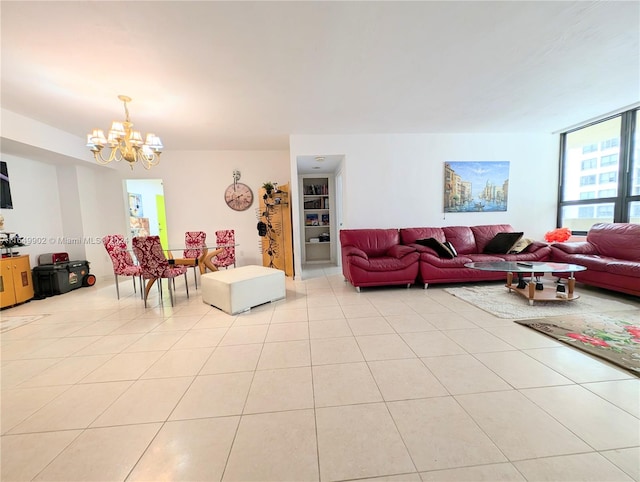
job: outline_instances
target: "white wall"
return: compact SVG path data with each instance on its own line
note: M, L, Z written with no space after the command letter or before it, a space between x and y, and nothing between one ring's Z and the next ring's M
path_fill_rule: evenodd
M290 136L290 162L292 173L296 173L296 160L298 156L322 155L344 155L343 224L344 229L426 226L470 225L501 223L511 223L515 229L524 231L527 237L542 239L545 232L555 227L558 172L558 148L559 136L548 134L396 134L392 135L312 136ZM479 161L510 161L509 196L507 212L455 213L443 214L443 182L445 161ZM300 272L300 233L297 223L294 227L294 256L297 261L296 272ZM298 205L294 203L294 220L299 219Z

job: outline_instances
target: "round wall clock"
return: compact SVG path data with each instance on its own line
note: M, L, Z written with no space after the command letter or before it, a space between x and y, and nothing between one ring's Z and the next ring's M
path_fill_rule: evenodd
M225 191L224 198L225 196L225 201L230 208L237 211L243 211L249 208L253 202L253 193L249 186L245 184L236 182L228 186Z

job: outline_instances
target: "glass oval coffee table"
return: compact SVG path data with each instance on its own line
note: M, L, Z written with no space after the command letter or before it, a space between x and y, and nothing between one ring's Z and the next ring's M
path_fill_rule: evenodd
M506 288L519 294L529 300L529 304L533 305L534 301L569 301L577 299L579 295L574 292L575 284L574 272L587 270L584 266L573 264L549 262L526 262L496 261L494 262L474 262L465 264L465 267L486 271L494 271L505 272L507 277ZM535 280L536 276L542 273L569 273L566 293L559 292L556 287L545 287L543 283ZM512 285L514 272L518 276L519 284ZM527 284L524 280L525 274L531 277Z

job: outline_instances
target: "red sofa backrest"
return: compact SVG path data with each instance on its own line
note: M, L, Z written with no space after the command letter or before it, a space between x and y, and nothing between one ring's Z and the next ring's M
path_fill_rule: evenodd
M475 238L476 248L475 253L483 253L486 246L495 236L497 234L501 232L513 232L514 230L510 224L494 224L490 225L486 225L470 226Z
M400 238L399 231L396 229L344 229L340 231L340 239L342 247L352 245L362 250L369 256L375 257L384 255L392 246L400 244Z
M434 238L441 242L447 241L446 240L444 232L440 227L420 227L416 228L400 228L400 235L401 243L406 245L415 243L419 239L423 239Z
M587 241L595 246L598 253L604 256L627 260L640 261L640 225L627 223L602 223L593 225L587 235Z

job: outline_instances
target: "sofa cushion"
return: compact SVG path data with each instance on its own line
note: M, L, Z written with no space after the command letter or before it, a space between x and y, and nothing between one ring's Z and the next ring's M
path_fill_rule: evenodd
M447 241L442 228L436 227L418 227L416 228L402 228L399 230L400 234L401 243L407 245L416 243L416 240L421 239L434 238L441 242Z
M487 243L482 252L486 254L507 254L519 239L523 236L523 232L502 232L496 234L489 243Z
M452 226L442 228L443 231L446 237L446 241L448 241L455 245L458 252L460 254L478 253L476 243L475 237L471 228L466 226Z
M362 250L370 257L384 256L391 247L400 243L399 233L397 229L348 229L340 231L340 241L342 246L354 246Z
M587 242L591 243L596 249L598 254L618 259L640 261L640 225L628 223L602 223L593 225L587 235Z
M430 248L434 250L438 255L439 257L451 259L454 258L454 255L450 249L443 243L434 238L429 238L425 239L420 239L416 240L416 243Z
M486 245L495 237L495 235L501 232L513 232L514 230L510 224L491 224L489 225L483 225L471 226L470 229L472 231L476 246L476 249L471 252L478 253L483 253Z

